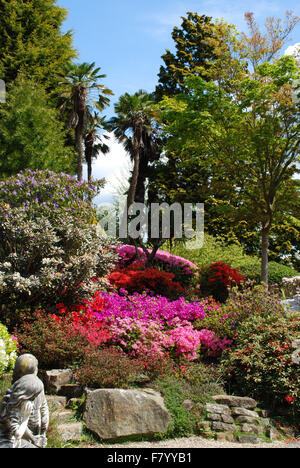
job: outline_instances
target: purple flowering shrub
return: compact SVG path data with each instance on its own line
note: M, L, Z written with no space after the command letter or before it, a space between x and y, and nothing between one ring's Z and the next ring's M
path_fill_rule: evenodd
M3 323L8 320L8 309L43 306L49 309L59 302L72 303L91 296L98 286L91 279L102 271L103 275L111 268L113 254L106 252L106 242L98 235L96 224L91 224L95 218L95 212L90 201L98 192L102 182L90 186L86 183L79 182L67 175L53 173L49 171L34 171L27 170L0 183L0 312Z

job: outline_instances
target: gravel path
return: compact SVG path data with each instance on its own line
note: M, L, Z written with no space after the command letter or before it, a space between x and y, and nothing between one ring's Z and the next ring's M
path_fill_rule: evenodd
M198 437L192 437L190 438L184 438L158 442L138 442L122 444L106 445L108 444L101 445L97 444L90 446L86 446L83 448L104 448L115 449L122 448L124 449L139 448L164 449L175 448L179 449L200 448L254 448L300 448L300 442L280 442L252 444L245 444L225 442L221 442L205 439Z

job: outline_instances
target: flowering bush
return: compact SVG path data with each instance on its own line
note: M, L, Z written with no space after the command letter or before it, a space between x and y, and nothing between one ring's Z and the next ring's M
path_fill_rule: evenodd
M91 348L86 352L81 366L75 371L74 376L77 382L84 387L99 388L128 388L132 383L136 381L143 370L143 366L139 361L130 359L127 355L118 348L112 346L105 349L99 349Z
M157 321L166 327L172 327L174 318L178 318L182 321L188 321L192 322L197 319L204 319L207 311L214 307L207 301L196 302L188 303L182 298L173 301L165 297L161 297L157 296L153 297L146 294L139 294L129 295L124 291L119 293L98 293L92 301L88 301L86 305L87 309L94 312L96 317L101 321L108 319L125 318L141 319L146 321L151 320ZM104 299L104 307L99 310L99 301L102 305Z
M0 323L0 377L4 373L9 371L13 369L15 361L17 357L17 340L14 336L9 334L7 329L4 325Z
M241 394L253 397L270 407L281 405L293 405L294 409L300 413L300 366L292 362L293 349L292 342L300 337L300 315L279 316L272 314L264 317L257 315L248 318L237 331L235 347L225 352L222 359L222 365L224 377L230 385L231 391L237 391Z
M221 302L225 302L228 297L228 289L240 284L245 281L245 277L240 274L237 269L233 269L228 265L222 262L217 262L212 264L208 267L204 268L200 271L200 294L203 296L213 296L215 300Z
M256 316L267 317L273 315L280 316L284 314L284 307L281 302L281 298L279 294L266 289L263 285L254 285L250 282L246 282L242 291L235 288L232 289L226 304L221 306L221 310L224 317L227 317L224 326L226 329L226 335L229 337L234 335L237 328L246 320L251 317Z
M108 281L114 286L119 289L124 289L131 293L136 293L134 292L142 293L146 291L158 295L162 295L166 297L173 298L179 297L184 295L184 289L179 283L174 281L175 276L174 273L169 273L153 268L145 268L140 265L136 264L125 268L113 271L108 277Z
M22 352L28 352L34 354L39 362L40 368L44 369L61 368L72 366L82 362L88 349L95 348L103 345L108 342L110 335L106 327L90 313L83 314L77 310L71 313L62 305L59 305L57 314L47 314L43 311L36 311L33 316L33 321L26 322L15 331L18 338Z
M0 297L2 321L4 322L8 313L5 308L9 308L45 306L49 307L61 301L68 302L77 301L92 294L97 286L91 279L100 272L105 273L112 264L112 253L105 250L106 242L98 234L96 225L91 225L95 213L90 201L98 192L99 184L91 186L78 182L65 174L58 175L48 171L26 171L0 183Z
M175 280L185 285L189 282L198 270L198 267L193 263L185 258L173 255L165 251L158 250L154 258L153 266L161 268L165 271L173 273L175 276ZM145 266L147 262L147 256L141 247L137 249L132 245L123 245L118 247L114 247L119 256L119 267L124 268L136 262ZM149 248L149 253L153 252ZM138 252L138 258L136 255Z

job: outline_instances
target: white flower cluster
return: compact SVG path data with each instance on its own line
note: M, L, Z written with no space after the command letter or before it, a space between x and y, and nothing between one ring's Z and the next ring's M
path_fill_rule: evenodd
M7 331L6 327L0 323L0 375L7 371L11 370L13 368L15 361L17 357L17 351L16 353L17 346L16 341L11 337Z

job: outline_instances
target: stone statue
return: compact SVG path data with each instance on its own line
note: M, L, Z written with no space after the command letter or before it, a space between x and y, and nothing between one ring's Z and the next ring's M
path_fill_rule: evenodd
M24 354L17 359L13 374L13 379L11 388L6 393L0 406L0 448L45 448L47 444L46 434L49 423L49 412L47 403L44 392L44 386L41 380L37 377L38 369L38 362L36 358L29 354Z

